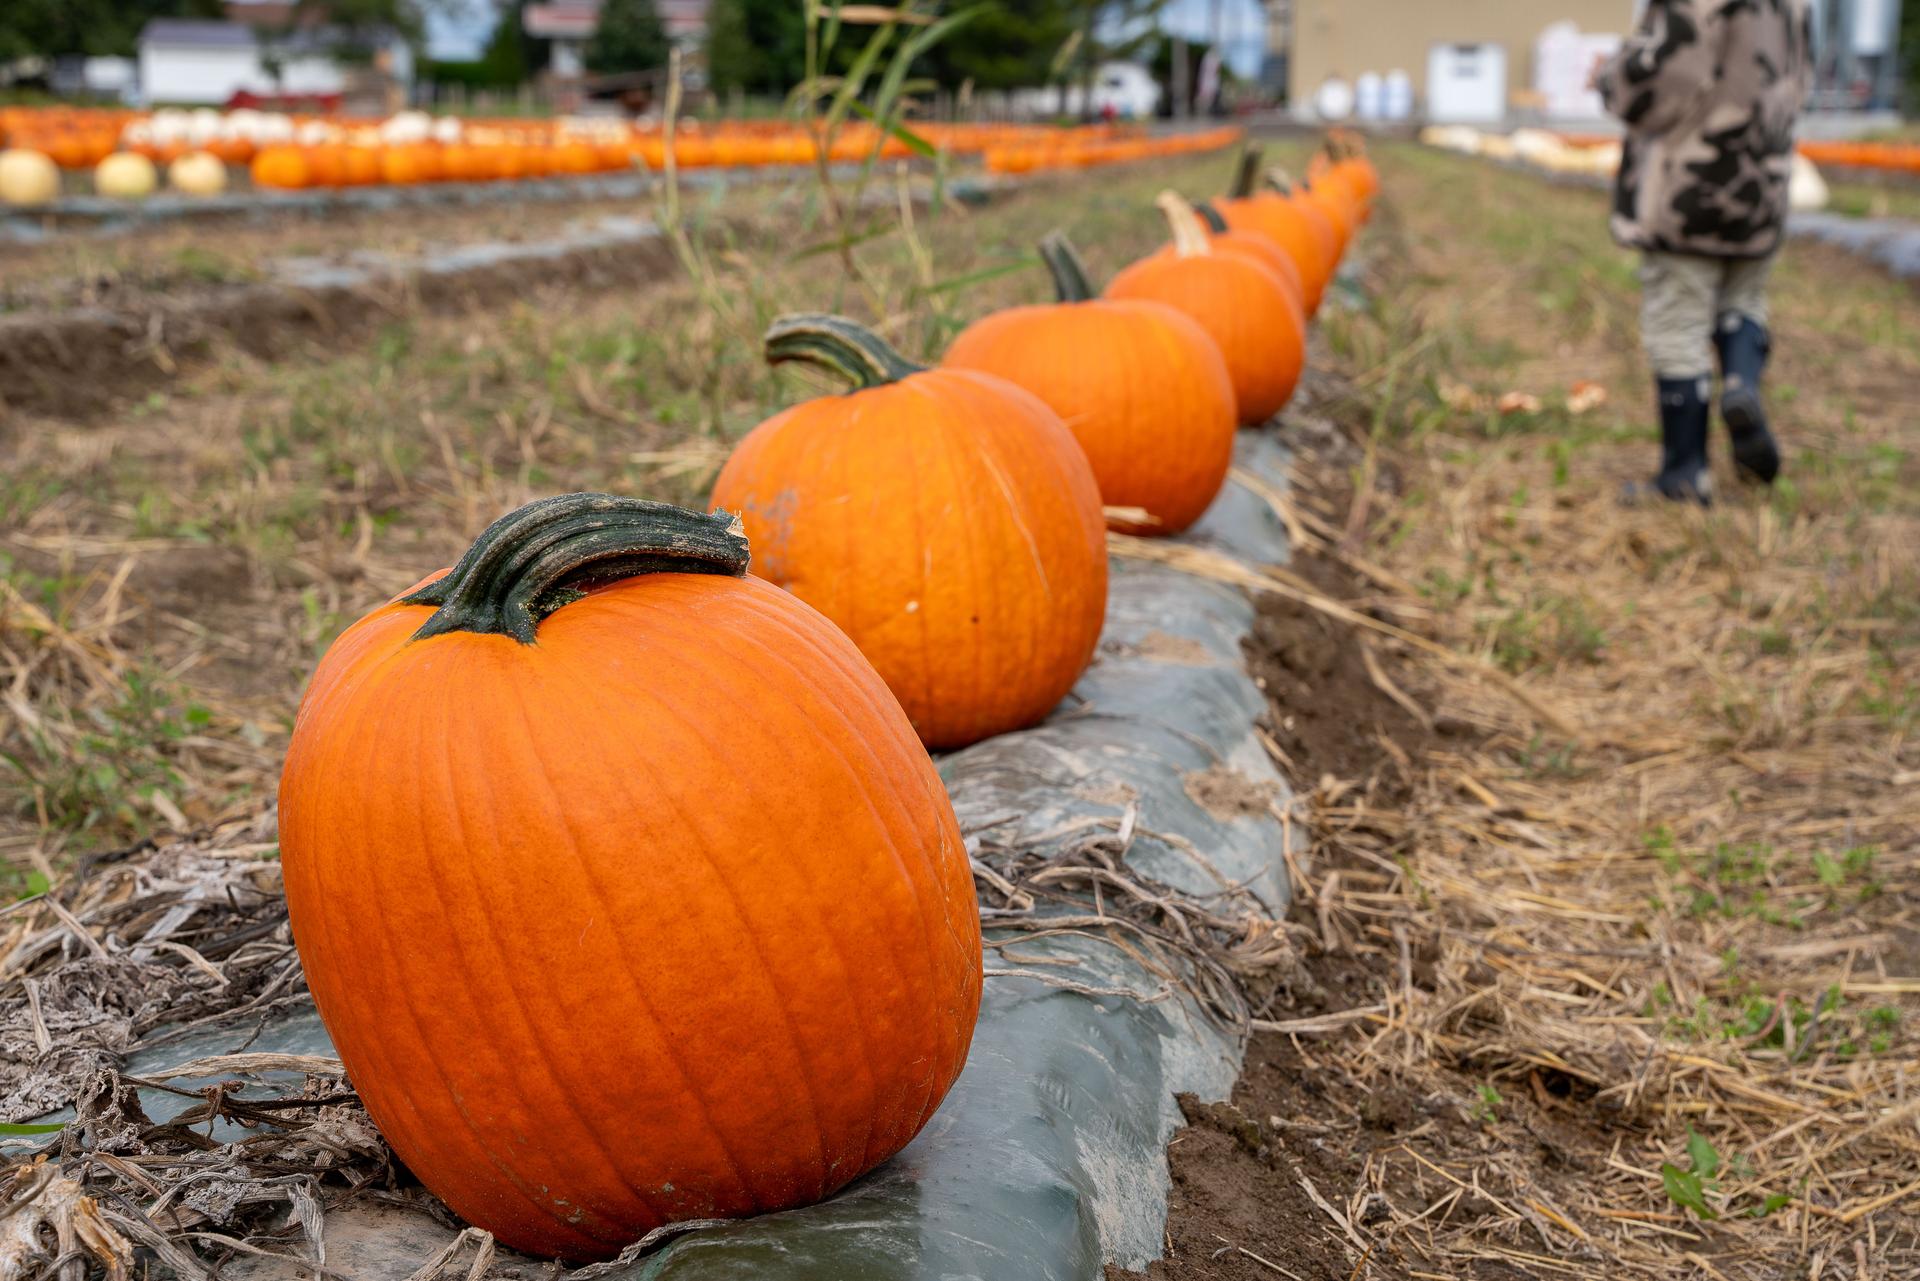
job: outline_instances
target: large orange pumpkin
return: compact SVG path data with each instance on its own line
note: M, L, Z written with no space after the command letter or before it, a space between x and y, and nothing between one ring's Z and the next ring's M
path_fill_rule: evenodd
M1056 232L1039 249L1054 277L1058 304L1004 309L975 322L954 341L942 363L996 374L1031 391L1059 414L1086 452L1106 507L1146 510L1147 522L1110 517L1110 527L1134 534L1174 534L1190 526L1211 505L1230 469L1236 419L1234 390L1224 359L1210 337L1188 315L1157 302L1099 300L1072 246Z
M1212 203L1231 229L1264 235L1292 259L1301 277L1303 309L1309 318L1316 313L1337 266L1340 248L1332 226L1317 209L1303 209L1284 192L1258 189L1261 151L1251 146L1243 155L1231 196Z
M799 599L745 574L748 546L735 521L638 500L577 493L532 504L496 522L451 571L359 620L326 653L299 710L279 793L282 863L293 932L318 1009L369 1112L408 1167L460 1215L520 1251L573 1259L605 1258L664 1222L765 1212L819 1200L900 1150L930 1118L964 1063L982 990L980 935L968 859L944 788L897 702L843 633Z
M843 628L891 686L927 746L947 750L1039 721L1064 697L1092 657L1105 613L1107 570L1101 495L1084 453L1066 426L1039 398L1005 380L967 369L921 369L855 323L826 315L779 319L766 335L768 360L811 362L853 382L853 392L805 401L762 423L737 446L713 488L714 505L740 512L756 551L755 572L792 591Z
M1268 268L1248 258L1215 250L1193 208L1174 192L1163 192L1157 202L1168 218L1174 241L1170 246L1123 269L1106 288L1107 298L1163 301L1195 319L1222 350L1234 386L1239 421L1244 424L1263 423L1285 407L1296 387L1305 365L1305 316L1283 281Z

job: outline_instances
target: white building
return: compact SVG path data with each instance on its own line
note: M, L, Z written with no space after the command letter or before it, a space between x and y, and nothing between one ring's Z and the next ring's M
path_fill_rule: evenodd
M1101 64L1096 70L1092 93L1091 115L1102 116L1110 109L1116 117L1125 120L1151 119L1158 107L1162 89L1147 68L1136 63L1115 61ZM1057 87L1043 87L1017 90L1012 95L1014 110L1020 114L1042 116L1056 114L1081 115L1086 95L1077 79L1067 87L1064 97Z
M212 20L154 19L142 30L138 43L140 95L147 104L221 105L241 91L257 95L324 96L342 94L348 87L349 73L335 57L327 32L306 29L278 39L240 22ZM393 39L378 52L375 61L404 85L412 79L412 53L403 40Z

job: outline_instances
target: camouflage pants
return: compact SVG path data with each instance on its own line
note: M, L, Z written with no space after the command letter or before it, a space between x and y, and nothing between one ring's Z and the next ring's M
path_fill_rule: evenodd
M1730 318L1748 317L1764 327L1768 318L1766 286L1775 258L1722 258L1649 252L1644 254L1639 276L1643 287L1642 336L1647 356L1657 378L1674 379L1711 377L1714 367L1713 332Z

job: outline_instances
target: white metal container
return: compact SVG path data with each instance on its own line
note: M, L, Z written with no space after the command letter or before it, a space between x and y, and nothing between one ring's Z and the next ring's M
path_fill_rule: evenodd
M1436 45L1430 50L1427 81L1427 119L1437 123L1499 123L1507 115L1507 56L1505 47L1495 42Z

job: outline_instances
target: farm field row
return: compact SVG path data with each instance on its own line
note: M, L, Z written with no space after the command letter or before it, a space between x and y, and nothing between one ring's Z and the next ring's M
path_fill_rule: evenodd
M1286 815L1301 835L1277 984L1252 993L1262 1033L1230 1103L1185 1102L1161 1279L1318 1281L1588 1273L1694 1281L1700 1258L1745 1281L1908 1274L1916 1263L1911 1082L1920 1058L1920 817L1909 798L1920 775L1920 587L1908 549L1920 533L1920 446L1908 408L1920 376L1920 305L1911 289L1831 249L1794 244L1779 273L1773 397L1787 448L1787 478L1770 493L1737 488L1714 511L1617 511L1613 491L1651 461L1650 394L1634 341L1635 262L1605 242L1603 194L1436 153L1395 146L1380 154L1385 204L1362 240L1363 277L1331 291L1300 392L1271 434L1295 452L1295 491L1264 500L1286 519L1298 557L1266 597L1246 657L1268 699L1267 751L1303 793ZM570 278L432 308L398 294L372 325L300 335L264 358L235 345L86 417L10 412L0 419L0 654L9 674L0 846L18 894L78 857L143 834L260 814L269 803L299 685L344 624L457 554L500 512L565 489L601 489L702 506L720 462L743 432L821 381L769 372L761 337L781 312L862 311L907 355L930 358L988 311L1053 297L1035 245L1057 228L1082 248L1098 283L1167 239L1156 196L1220 194L1236 176L1221 155L1038 182L981 208L903 209L862 244L857 269L818 236L805 192L728 192L699 208L699 265L636 284ZM287 255L290 236L332 235L337 254L379 230L367 225L253 227L231 250L250 269ZM68 307L86 269L72 245L33 250L42 271L25 307ZM115 245L130 278L183 247L159 230ZM1168 201L1181 240L1203 234ZM460 235L501 234L480 212Z
M780 311L845 309L858 299L830 254L785 255L810 216L804 189L716 193L692 212L719 238L729 304L718 314L684 276L608 290L577 281L466 307L423 310L396 296L384 321L356 334L303 336L284 357L262 360L227 345L212 362L82 423L8 413L0 441L0 515L10 603L61 622L27 697L46 730L10 746L31 768L6 776L2 842L17 855L110 843L150 828L173 809L196 821L256 805L268 795L296 693L318 650L370 600L401 586L419 565L446 563L489 516L560 485L696 501L713 470L678 453L724 442L766 416L788 393L758 354L764 324ZM882 241L873 288L914 303L884 329L910 355L937 351L975 315L1048 292L1034 245L1054 228L1074 236L1100 278L1165 238L1152 196L1168 184L1200 195L1225 188L1230 161L1215 157L1113 170L1096 185L1050 180L977 211L957 206L923 226L924 245ZM344 253L368 241L527 234L583 210L476 210L456 220L300 222L235 229L205 263L189 234L175 230L30 249L38 274L13 295L29 306L128 289L159 300L204 273L201 288L250 277L261 261L294 253ZM158 785L159 808L131 799ZM929 251L940 275L927 277L919 248Z
M264 191L515 181L648 169L741 169L901 161L937 153L977 161L990 174L1076 169L1209 152L1233 143L1241 132L1233 126L1156 134L1139 125L924 124L896 135L860 122L833 129L783 121L682 121L672 129L614 118L586 117L550 120L465 120L407 111L384 120L292 116L260 112L163 109L154 113L54 108L0 108L0 207L37 208L88 188L77 177L63 181L62 172L91 171L90 193L135 203L165 185L184 197L210 197L243 180Z
M41 646L17 665L15 688L78 694L65 709L27 705L8 764L46 838L64 814L73 847L96 850L109 822L145 805L168 832L276 829L267 865L297 946L297 976L325 1025L328 1074L345 1074L391 1152L455 1213L511 1251L575 1261L606 1259L668 1224L814 1207L913 1142L970 1060L972 1088L1003 1102L1031 1076L968 1046L1028 1040L1019 987L983 994L984 955L1015 940L985 931L959 813L994 800L966 783L967 762L1055 751L1068 698L1107 706L1098 675L1081 682L1106 639L1116 659L1156 640L1132 630L1133 617L1218 609L1207 675L1108 669L1114 692L1193 681L1234 704L1169 739L1159 719L1135 716L1128 779L1176 807L1150 839L1208 874L1261 880L1234 899L1264 918L1283 906L1283 830L1271 815L1237 830L1227 801L1193 801L1194 776L1276 797L1284 786L1251 732L1260 697L1238 659L1252 610L1237 594L1162 570L1115 578L1109 554L1149 561L1215 507L1260 560L1285 550L1277 511L1227 483L1236 460L1281 483L1268 427L1299 388L1309 324L1379 189L1376 170L1333 138L1307 166L1314 185L1259 190L1263 153L1247 149L1231 190L1195 204L1167 185L1150 202L1162 230L1108 279L1073 248L1085 213L979 268L945 276L923 229L985 215L932 195L920 211L904 169L869 202L863 176L817 193L834 237L809 250L740 251L725 220L687 223L679 188L665 189L660 230L697 292L659 320L685 354L688 322L711 321L714 345L699 355L704 438L669 441L612 483L565 459L534 469L549 417L516 431L526 503L467 489L461 524L485 523L453 568L316 621L325 645L287 736L276 796L192 796L183 762L221 757L215 707L147 705L122 718L99 695L154 693L186 672L149 636L119 671L117 625L147 612L149 584L132 580L146 545L200 541L171 507L153 530L121 541L93 636L9 587L10 623ZM392 429L353 471L356 485L416 484L432 463L377 382L368 414L295 403L283 438L197 496L219 502L321 452L311 430ZM482 708L488 672L539 689L537 760L449 760L390 717L425 709L460 753L501 722ZM740 348L852 384L852 392L797 397L736 440L713 379ZM1198 979L1180 999L1225 1022L1197 1036L1207 1065L1143 1041L1172 1066L1150 1078L1224 1086L1243 1031L1245 1000L1233 986ZM917 1160L927 1174L1005 1146L1002 1114L960 1096ZM44 841L25 849L20 932L96 888L89 863L67 880ZM508 960L491 972L511 987L528 968L573 966L591 1008L531 1007L466 955L480 936ZM1044 264L1056 302L966 317L943 299ZM361 568L396 548L395 503L376 495L335 526ZM571 1065L532 1074L506 1039L470 1055L476 1014L520 1008L527 1047ZM483 833L464 789L483 780L522 794L545 813ZM759 764L760 782L721 790L663 773L716 753ZM530 340L548 335L589 291L531 279ZM1167 1112L1153 1101L1123 1160L1131 1181L1151 1187ZM825 261L828 277L800 304L771 296L767 265ZM156 775L124 773L133 743L100 744L116 722L168 738ZM870 960L894 967L867 995L795 1011L785 994L847 986ZM67 1153L96 1123L70 1075L11 1111L74 1101ZM532 951L426 886L452 870ZM583 752L577 678L600 711L628 723L601 751ZM868 1106L809 1103L850 1050ZM634 1057L590 1106L574 1073L601 1052ZM756 954L714 966L697 959L730 930L758 940ZM634 494L670 467L694 487L681 506ZM128 1025L127 1055L171 1039L169 1014ZM1195 902L1211 938L1241 932L1212 893ZM23 543L55 554L83 541L70 530L28 530ZM593 359L554 351L543 374L590 377ZM198 370L183 368L138 404L191 392ZM271 652L235 627L219 638L256 665ZM147 474L131 496L150 517L169 488ZM416 704L386 678L453 682ZM450 781L444 841L419 824ZM73 784L97 788L103 806L72 822ZM89 1251L112 1265L132 1248L106 1229ZM168 612L193 637L210 636L205 607ZM836 920L848 937L826 947L799 919ZM830 1227L848 1200L795 1221L802 1234ZM743 1048L785 1026L778 1063ZM466 344L448 364L473 380L483 349ZM151 1241L151 1223L107 1215L124 1238ZM287 568L299 573L318 539L294 534ZM567 1118L540 1141L512 1116ZM419 997L449 982L471 995L427 1008ZM583 407L618 420L588 383L575 387ZM724 848L707 844L721 815L735 816ZM444 447L435 404L418 421ZM1062 356L1111 364L1100 380ZM599 903L556 906L567 886ZM997 860L1030 858L1024 835ZM100 750L84 779L67 762ZM26 503L31 524L61 500ZM237 737L266 748L257 719ZM887 278L897 248L913 274ZM639 900L680 903L670 919ZM1111 815L1124 847L1133 819Z
M1295 884L1301 968L1274 1003L1279 1030L1256 1036L1231 1103L1183 1102L1191 1126L1170 1149L1175 1189L1169 1256L1146 1271L1156 1281L1237 1281L1513 1277L1895 1278L1920 1268L1912 1227L1920 1186L1907 1084L1920 1058L1920 581L1908 549L1920 533L1920 295L1857 257L1798 239L1786 249L1773 289L1776 347L1769 388L1788 463L1771 493L1736 485L1722 438L1713 445L1722 503L1713 513L1620 511L1612 494L1653 461L1652 390L1638 351L1635 260L1607 242L1605 194L1434 151L1381 155L1387 202L1366 246L1372 307L1325 318L1327 385L1282 432L1299 449L1297 505L1321 533L1290 566L1303 584L1447 646L1451 663L1367 637L1293 600L1270 600L1252 651L1274 703L1272 731L1295 779L1319 781L1308 808L1313 851Z

